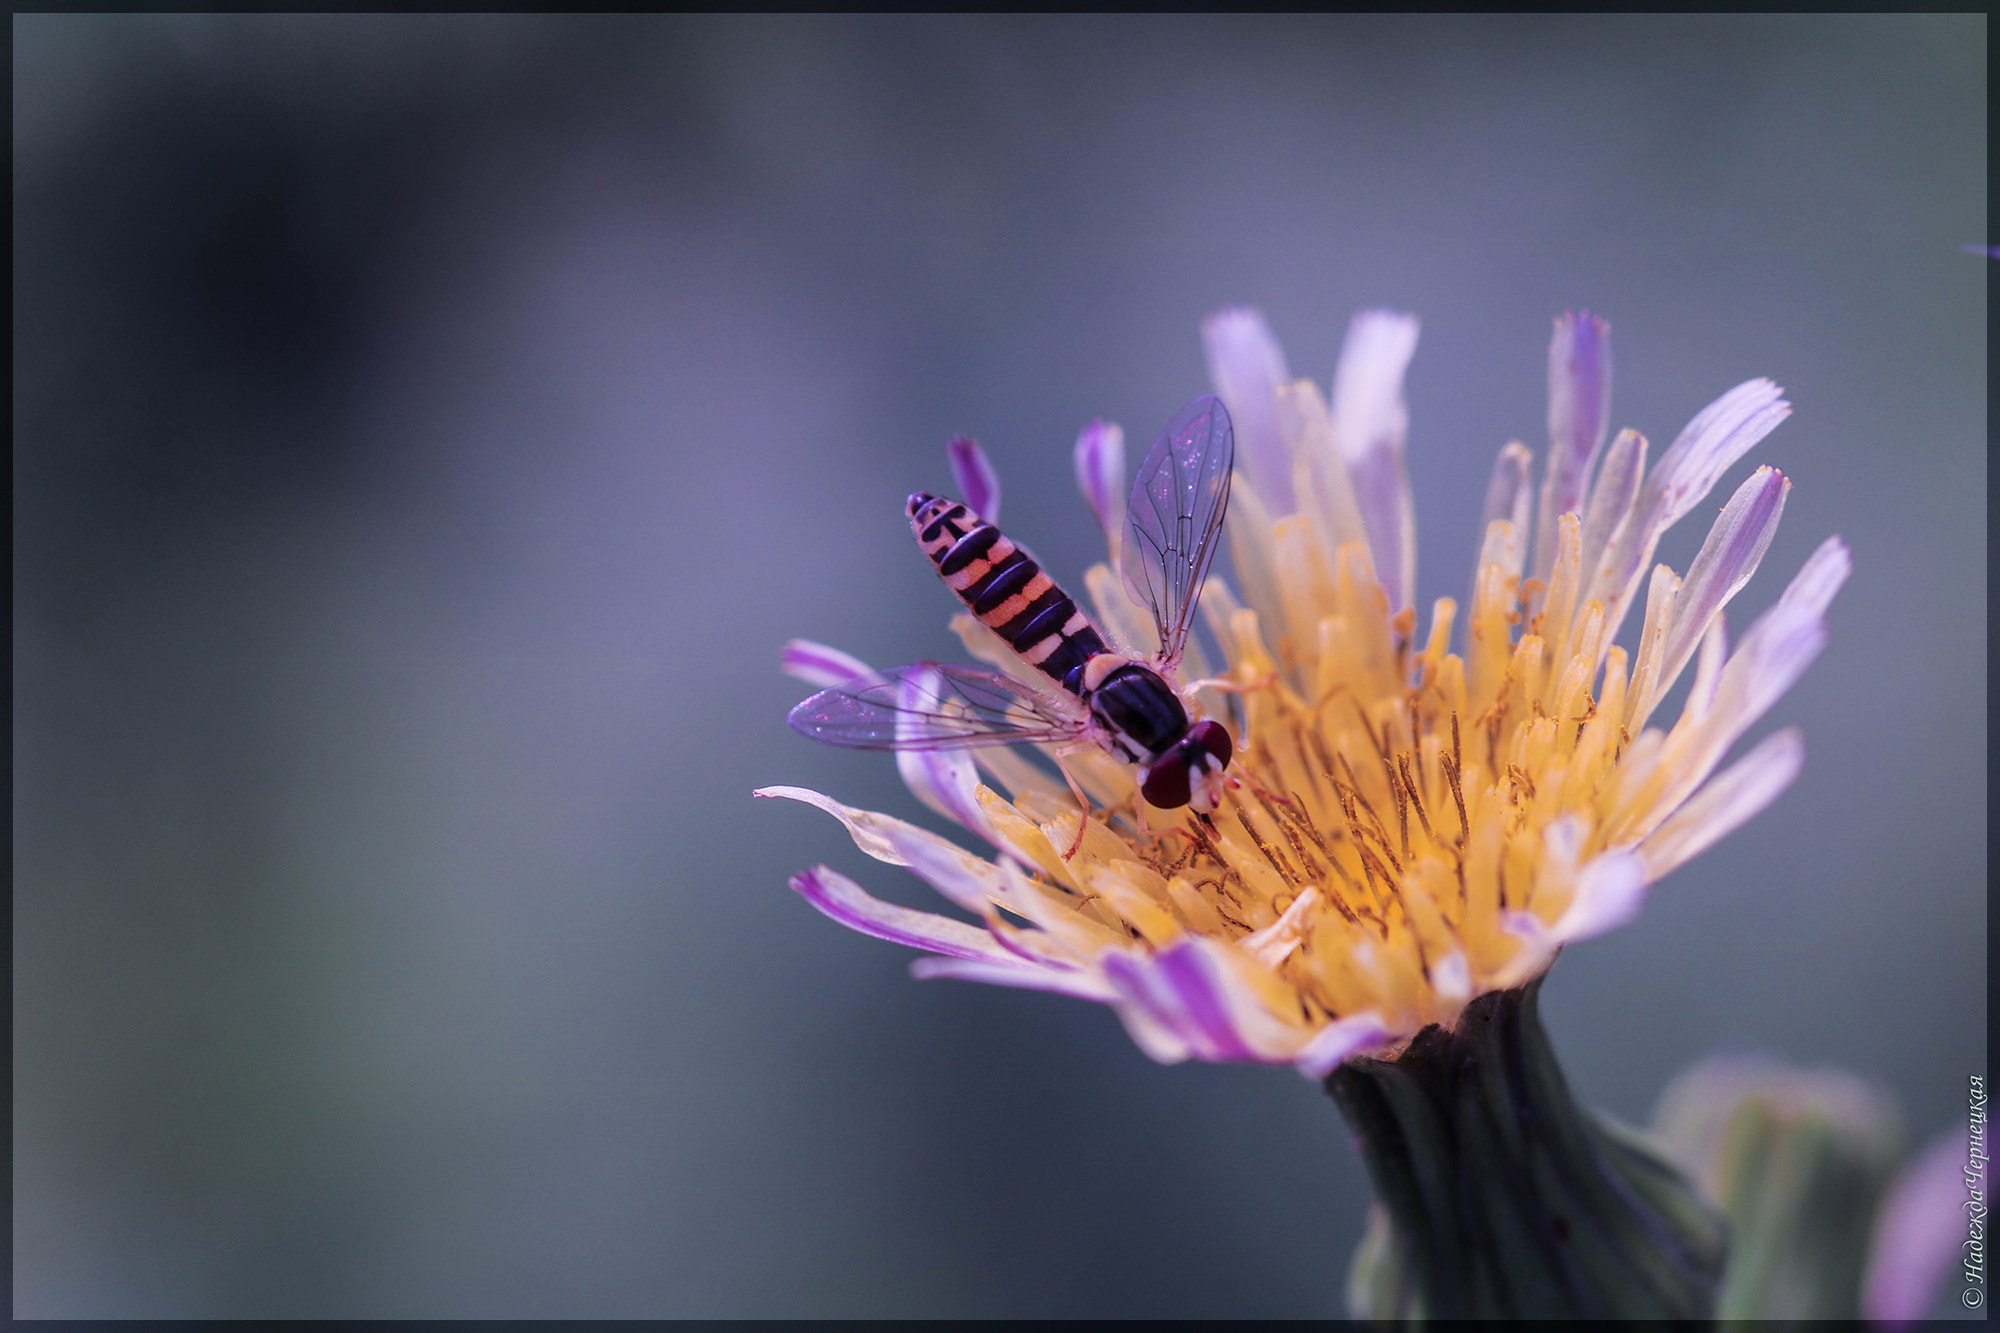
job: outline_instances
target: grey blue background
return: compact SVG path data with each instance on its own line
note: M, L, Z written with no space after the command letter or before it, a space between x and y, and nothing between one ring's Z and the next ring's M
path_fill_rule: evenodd
M861 857L830 819L748 793L792 782L914 817L888 758L816 748L787 731L778 645L805 634L884 665L954 652L947 597L907 536L902 495L949 486L944 441L971 432L1003 471L1007 525L1070 576L1101 549L1070 476L1069 443L1092 416L1121 420L1138 448L1205 382L1197 323L1223 303L1261 307L1301 373L1327 383L1350 311L1384 304L1424 318L1409 389L1422 599L1463 593L1490 460L1510 437L1542 446L1550 319L1584 306L1614 323L1614 419L1665 443L1713 396L1755 374L1783 383L1798 410L1718 491L1768 461L1796 479L1782 530L1732 622L1741 629L1829 532L1855 550L1824 656L1766 723L1805 729L1808 769L1769 813L1661 885L1636 925L1568 952L1545 989L1552 1034L1586 1097L1637 1121L1675 1070L1720 1049L1851 1067L1892 1091L1918 1140L1952 1125L1985 1058L1985 259L1986 53L1984 18L1116 19L15 17L14 1311L25 1316L1325 1315L1335 1312L1368 1192L1339 1116L1318 1088L1283 1070L1150 1064L1104 1010L1057 998L907 978L905 952L833 927L784 886L817 860L915 905L922 887ZM1699 516L1662 553L1685 566Z

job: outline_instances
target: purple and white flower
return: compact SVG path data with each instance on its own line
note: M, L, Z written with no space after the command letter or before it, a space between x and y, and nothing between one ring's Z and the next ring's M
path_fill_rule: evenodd
M812 803L841 821L865 853L916 873L970 919L894 907L822 865L791 881L814 906L848 927L926 951L915 973L1054 991L1111 1005L1149 1056L1289 1064L1316 1080L1355 1054L1383 1054L1431 1023L1449 1023L1472 997L1540 976L1561 946L1622 925L1639 911L1650 885L1769 804L1800 770L1804 750L1796 731L1777 731L1725 767L1730 752L1821 650L1828 605L1850 569L1846 546L1830 537L1732 648L1723 613L1767 552L1791 482L1773 468L1758 468L1725 504L1686 575L1652 562L1659 539L1791 410L1773 383L1753 379L1716 398L1655 460L1637 431L1609 436L1611 356L1608 325L1586 314L1558 319L1550 351L1549 457L1537 491L1527 448L1509 443L1492 473L1469 606L1437 598L1419 636L1413 505L1403 458L1408 417L1402 384L1419 332L1414 316L1374 310L1352 320L1328 401L1311 381L1295 380L1261 316L1233 309L1203 325L1212 378L1237 424L1239 464L1227 524L1236 582L1211 577L1201 609L1226 658L1215 677L1235 688L1238 781L1209 824L1142 805L1129 770L1098 754L1067 761L1100 807L1071 858L1079 813L1062 785L1015 752L899 754L904 779L924 803L987 841L991 860L914 825L789 786L757 793ZM1076 474L1116 556L1123 498L1122 432L1099 421L1078 437ZM1151 645L1112 568L1099 564L1083 580L1101 626L1139 652ZM790 673L819 687L866 673L860 661L821 645L793 642L784 653ZM977 446L953 442L960 486L997 505L999 482ZM1035 679L963 615L956 624L977 656ZM1655 717L1670 688L1691 668L1693 679L1678 718ZM1643 594L1633 648L1613 642Z

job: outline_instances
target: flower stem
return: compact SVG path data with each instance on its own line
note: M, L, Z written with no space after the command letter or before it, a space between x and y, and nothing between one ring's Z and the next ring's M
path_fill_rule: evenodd
M1487 1318L1711 1318L1726 1249L1725 1227L1680 1173L1636 1136L1576 1103L1538 1019L1539 981L1474 999L1451 1030L1428 1026L1394 1060L1350 1060L1325 1081L1357 1138L1389 1226L1365 1244L1353 1287L1372 1317Z

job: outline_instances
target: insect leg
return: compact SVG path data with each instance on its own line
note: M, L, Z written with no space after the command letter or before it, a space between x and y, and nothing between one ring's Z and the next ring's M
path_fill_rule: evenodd
M1065 863L1072 859L1080 848L1087 825L1090 807L1088 799L1065 763L1061 753L1056 753L1054 758L1058 768L1076 799L1079 807L1079 822L1075 837L1066 851L1060 854Z
M1259 680L1248 684L1242 684L1225 677L1209 677L1188 683L1183 689L1183 694L1191 694L1203 688L1211 687L1230 693L1248 693L1267 688L1276 683L1277 675L1275 668Z

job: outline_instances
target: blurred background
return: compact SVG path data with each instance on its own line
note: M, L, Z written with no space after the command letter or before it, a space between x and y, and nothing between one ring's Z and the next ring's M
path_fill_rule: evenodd
M1049 996L908 978L906 951L838 929L786 889L786 876L822 860L913 906L922 886L863 857L824 815L748 794L784 782L925 820L884 757L816 747L788 732L777 648L793 634L835 643L878 665L956 654L948 597L910 542L901 497L950 485L944 441L970 432L1002 469L1007 526L1071 578L1103 549L1070 475L1069 444L1093 416L1122 421L1137 450L1206 382L1197 325L1224 303L1262 308L1299 373L1327 383L1351 311L1391 305L1425 320L1409 385L1421 600L1464 593L1491 459L1510 437L1542 449L1550 320L1585 306L1615 327L1614 420L1665 444L1708 400L1757 374L1784 384L1798 411L1717 490L1769 461L1796 480L1782 531L1730 620L1740 631L1829 532L1855 550L1824 656L1764 725L1804 728L1808 769L1771 811L1661 885L1636 925L1568 952L1544 992L1553 1038L1587 1099L1638 1122L1677 1069L1720 1049L1854 1068L1895 1095L1914 1143L1962 1121L1966 1076L1985 1071L1985 261L1986 47L1983 17L1417 19L16 17L14 21L14 1311L21 1316L1322 1316L1335 1314L1369 1191L1333 1105L1288 1070L1150 1064L1106 1010ZM1661 552L1685 568L1707 506Z

